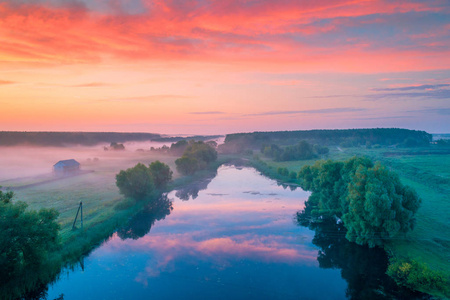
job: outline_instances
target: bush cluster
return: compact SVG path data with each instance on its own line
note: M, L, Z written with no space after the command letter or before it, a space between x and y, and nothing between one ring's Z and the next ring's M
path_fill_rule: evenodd
M304 166L298 174L301 186L304 190L313 191L305 205L304 213L317 217L334 217L342 220L347 230L346 235L347 239L361 245L367 244L371 247L383 245L384 240L392 238L398 234L412 230L415 222L414 215L418 209L421 201L415 191L401 183L398 176L380 164L374 164L370 159L355 157L344 162L324 161L318 161L312 166Z
M319 155L327 154L330 150L326 147L324 147L317 145L313 146L304 140L293 146L288 146L283 148L275 144L268 146L263 146L261 149L261 153L263 153L266 157L270 157L276 161L283 161L302 160L311 159Z
M448 280L440 272L431 270L426 264L413 260L402 261L400 260L396 260L388 266L387 274L395 280L397 284L413 289L424 290L438 290L445 291L448 287Z
M184 175L190 175L194 173L199 170L205 169L213 162L217 160L217 151L210 144L199 141L189 141L189 142L183 153L182 157L181 157L175 161L177 170Z
M27 210L27 204L23 202L12 203L13 193L11 192L4 193L0 190L0 282L5 286L11 282L21 282L30 273L37 273L40 269L45 268L45 264L48 259L49 252L58 248L60 244L58 237L58 232L60 227L56 220L59 214L55 209Z
M146 199L150 198L156 194L156 190L159 190L165 187L166 185L172 178L173 173L167 165L159 161L155 161L147 167L143 164L139 163L135 166L126 170L121 170L116 176L116 184L119 189L120 193L127 197L129 197L138 200Z

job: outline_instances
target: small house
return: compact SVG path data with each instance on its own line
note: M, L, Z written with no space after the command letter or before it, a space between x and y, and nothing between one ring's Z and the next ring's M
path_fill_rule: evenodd
M60 174L66 174L76 172L80 170L80 163L73 159L68 159L70 160L62 160L53 165L53 169L55 173Z

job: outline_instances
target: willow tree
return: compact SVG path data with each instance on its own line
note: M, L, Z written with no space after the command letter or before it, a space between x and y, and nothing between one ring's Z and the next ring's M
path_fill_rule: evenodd
M313 192L306 203L304 212L316 218L333 217L342 219L347 231L346 238L361 245L367 244L371 247L382 244L386 240L413 229L415 221L414 216L418 209L421 201L416 192L411 188L402 184L399 179L398 175L378 163L374 165L370 159L366 158L354 157L344 162L324 161L317 162L312 166L304 166L298 175L302 188Z

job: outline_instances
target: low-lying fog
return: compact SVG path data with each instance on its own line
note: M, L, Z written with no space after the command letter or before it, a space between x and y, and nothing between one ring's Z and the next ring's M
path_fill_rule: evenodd
M82 170L88 170L95 169L95 164L113 164L119 168L128 168L132 166L129 161L149 154L150 147L158 148L165 145L170 147L171 143L153 142L124 142L125 150L115 150L104 151L105 147L109 148L109 144L100 144L93 147L79 146L57 147L32 147L28 146L0 147L0 184L5 186L6 180L50 174L53 172L53 165L61 160L74 159L80 163ZM137 151L140 149L144 151Z

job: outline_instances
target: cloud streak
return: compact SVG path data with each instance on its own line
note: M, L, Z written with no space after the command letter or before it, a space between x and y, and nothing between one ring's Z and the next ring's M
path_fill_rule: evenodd
M136 97L115 98L111 99L104 99L98 101L105 102L152 102L164 100L186 99L192 98L190 96L171 94L161 94L159 95L155 95Z
M0 80L0 85L7 85L16 83L17 82L5 80Z
M214 115L225 114L225 112L219 111L207 111L203 112L191 112L188 114L199 115Z
M426 113L426 114L430 113L434 114L443 115L445 116L450 115L450 108L448 107L444 107L440 108L431 108L419 110L412 110L408 112L420 113L421 114Z
M450 90L443 89L441 90L431 90L423 92L409 92L387 93L381 93L365 95L364 98L367 100L372 100L393 99L409 99L414 98L418 99L423 98L440 100L445 99L450 99Z
M273 111L251 114L247 114L243 116L263 116L284 115L305 114L334 114L338 113L357 112L364 111L367 109L361 108L356 108L346 107L348 108L342 107L344 108L329 108L325 109L307 110L300 110L278 111Z
M98 87L110 86L111 84L99 82L92 82L90 83L86 83L71 85L66 86L68 87L83 88Z
M448 6L438 1L416 2L395 2L384 0L359 2L342 0L300 1L286 0L274 2L266 0L246 2L235 0L225 1L122 1L118 0L99 5L100 1L69 2L78 4L68 5L63 1L0 1L0 35L2 39L0 46L0 58L5 61L51 64L99 63L108 57L125 61L148 61L175 60L209 62L218 60L236 65L258 68L281 68L311 70L329 70L374 72L385 70L424 70L450 67L450 63L447 58L450 54L450 41L447 27L450 23Z
M371 90L376 91L401 91L420 90L433 90L440 89L444 87L450 87L450 84L442 84L430 85L428 84L426 85L408 86L392 88L375 88Z

